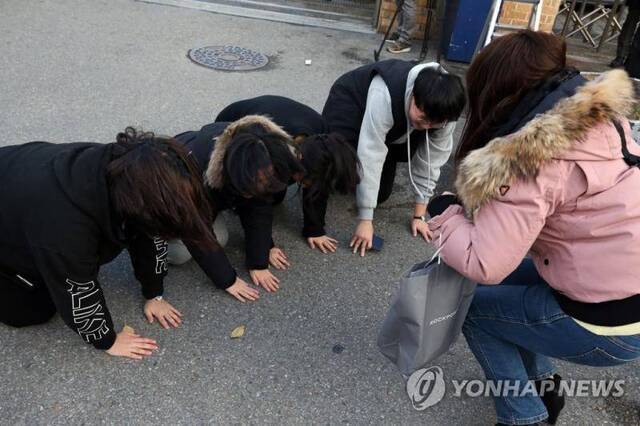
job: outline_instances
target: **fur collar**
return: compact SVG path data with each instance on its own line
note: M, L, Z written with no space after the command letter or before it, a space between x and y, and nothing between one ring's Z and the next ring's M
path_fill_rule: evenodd
M286 138L291 138L285 131L266 116L258 115L250 115L242 118L229 124L221 135L215 138L215 146L210 158L209 162L205 175L205 181L207 185L215 189L221 189L224 181L223 176L224 157L227 149L233 138L238 131L247 126L256 124L260 125L270 132L279 134Z
M632 82L624 70L612 70L578 88L576 94L560 101L549 111L537 116L516 132L504 137L495 138L482 148L470 152L459 165L455 186L458 196L471 216L486 202L499 195L500 187L511 184L514 179L534 177L543 164L569 149L571 145L584 138L588 130L601 123L630 112L634 102L634 91Z

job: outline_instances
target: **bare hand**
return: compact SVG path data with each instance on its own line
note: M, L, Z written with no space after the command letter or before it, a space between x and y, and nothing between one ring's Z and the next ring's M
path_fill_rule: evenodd
M360 251L360 255L364 257L366 250L371 249L373 240L374 229L373 224L371 220L360 220L357 226L353 236L350 243L349 247L353 249L354 254Z
M270 292L276 292L279 288L279 279L271 273L267 268L263 270L250 270L250 275L255 285L263 287L266 290Z
M244 303L247 300L254 301L259 298L259 292L255 289L251 287L243 280L237 277L233 285L227 288L226 291L240 301Z
M415 238L419 233L427 242L431 241L432 235L431 231L429 229L427 222L420 219L413 219L411 225L412 234Z
M310 237L306 239L311 249L315 249L318 248L323 253L327 253L329 252L334 253L337 248L338 241L326 235L316 237Z
M124 330L118 333L115 341L111 348L106 351L110 355L130 358L140 360L144 357L152 355L153 351L159 349L154 339L144 338L134 333Z
M280 270L285 270L291 266L286 255L282 249L276 247L270 248L269 257L269 261L270 265Z
M149 299L145 304L144 309L144 313L149 323L153 323L156 318L163 328L168 329L171 327L177 328L182 322L182 314L170 304L164 300Z

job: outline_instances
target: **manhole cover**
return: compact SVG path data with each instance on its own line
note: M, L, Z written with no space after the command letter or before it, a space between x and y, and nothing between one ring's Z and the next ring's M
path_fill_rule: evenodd
M188 54L189 58L196 63L212 69L231 71L244 71L257 69L265 66L268 62L268 57L261 53L244 48L235 46L208 46L195 49L191 49Z

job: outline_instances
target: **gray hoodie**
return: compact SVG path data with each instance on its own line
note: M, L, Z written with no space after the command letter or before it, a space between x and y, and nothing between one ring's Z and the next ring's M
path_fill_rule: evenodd
M357 188L356 197L360 219L372 220L376 208L382 170L388 151L385 141L387 134L394 125L390 93L382 77L376 76L372 80L368 90L366 106L358 142L358 156L363 166L361 181ZM418 147L413 157L409 159L408 166L416 203L426 204L433 193L440 174L440 168L448 161L453 145L453 133L456 123L452 122L441 129L434 129L426 132L425 142ZM441 68L437 63L418 64L410 70L405 91L405 113L407 117L407 135L393 142L392 144L406 143L412 130L408 112L415 79L420 71L426 67Z

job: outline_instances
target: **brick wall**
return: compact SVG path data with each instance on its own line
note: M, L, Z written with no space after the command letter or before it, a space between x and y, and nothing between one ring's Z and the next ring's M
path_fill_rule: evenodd
M505 1L500 21L501 23L509 25L522 26L522 27L527 25L531 12L531 5L515 2ZM540 22L540 30L542 31L551 32L555 18L559 9L561 0L544 0L542 8L542 14Z
M505 1L501 17L500 22L504 24L520 26L526 26L530 13L531 6L526 4L518 4L517 2ZM544 0L540 26L540 30L550 32L561 2L561 0ZM384 33L391 19L396 8L395 0L382 0L378 25L378 31ZM417 0L417 8L418 12L417 21L417 27L414 33L414 37L419 39L423 37L426 21L426 6L429 0Z

